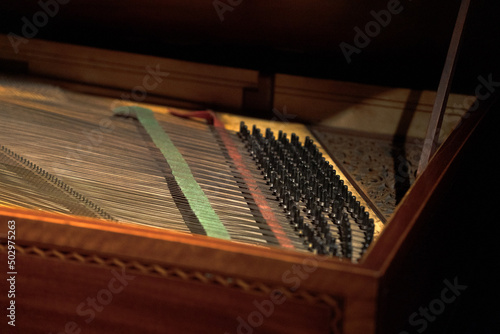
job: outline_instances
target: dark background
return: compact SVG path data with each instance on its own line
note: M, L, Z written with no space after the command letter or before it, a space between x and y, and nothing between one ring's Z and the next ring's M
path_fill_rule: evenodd
M306 76L395 87L436 90L460 4L459 0L400 0L404 11L392 17L391 22L361 53L352 55L352 64L347 63L339 47L340 42L353 43L355 26L362 28L373 19L369 11L387 9L387 0L360 1L352 0L285 1L281 0L244 0L232 10L224 13L224 22L220 20L211 0L173 1L150 0L138 1L70 0L67 4L59 6L59 10L38 33L35 38L200 62ZM491 119L489 130L484 129L484 139L476 150L476 155L463 162L465 183L455 182L450 192L464 191L463 203L447 203L450 207L467 208L467 215L438 218L449 223L451 231L467 225L476 232L473 240L465 238L461 255L446 254L442 258L461 262L457 263L437 263L436 267L442 266L443 274L436 273L435 289L421 299L424 305L437 296L443 287L442 278L453 279L456 266L462 267L459 277L469 286L462 298L425 333L499 333L498 261L495 254L498 232L498 215L492 205L495 195L483 195L483 184L499 184L493 154L498 151L496 128L498 115ZM499 2L495 0L472 0L452 91L474 95L479 76L486 78L491 75L495 82L500 81L500 43ZM41 9L37 1L12 1L0 2L0 33L14 33L22 36L23 16L31 21L35 13ZM483 221L497 227L493 230L478 230ZM453 275L444 274L446 266L452 268ZM437 237L431 229L425 238Z
M181 1L177 0L163 1L154 0L134 1L70 0L67 4L59 5L58 13L49 19L46 25L40 28L36 38L221 65L255 69L273 72L397 87L436 90L460 4L459 0L401 0L402 12L392 16L390 24L382 30L361 53L352 55L352 64L347 64L339 46L342 41L353 45L356 25L363 30L366 24L374 19L369 12L387 9L388 0L361 1L334 0L302 1L277 1L243 0L230 11L225 11L223 22L219 18L212 0ZM474 94L478 76L499 75L499 42L500 30L498 1L472 0L453 88L454 92ZM22 36L23 16L32 22L34 14L42 8L36 1L10 1L0 3L0 33L12 32Z

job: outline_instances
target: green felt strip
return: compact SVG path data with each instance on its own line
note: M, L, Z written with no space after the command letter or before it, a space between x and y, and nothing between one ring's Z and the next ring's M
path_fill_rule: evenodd
M207 197L199 185L194 178L188 165L181 154L160 125L155 118L153 112L149 109L136 106L120 107L114 109L114 114L124 116L134 117L140 122L151 138L153 142L161 152L170 166L173 175L186 198L191 208L204 228L208 236L224 239L230 239L228 232L213 209Z

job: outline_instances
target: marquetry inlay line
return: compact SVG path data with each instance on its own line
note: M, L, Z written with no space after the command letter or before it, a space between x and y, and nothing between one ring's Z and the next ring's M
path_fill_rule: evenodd
M258 281L250 281L245 279L233 277L228 277L223 275L175 267L168 267L163 264L149 264L135 260L125 259L121 259L98 254L84 254L82 251L57 249L52 246L45 247L32 245L16 244L16 251L23 256L41 257L45 259L58 260L68 262L75 262L88 265L96 265L104 267L121 268L125 268L129 271L145 275L159 276L164 278L208 284L212 284L232 289L239 290L246 293L256 294L268 297L270 292L277 289L283 293L287 300L303 301L312 305L325 305L329 307L331 311L331 317L330 321L332 333L340 333L343 313L342 308L342 300L329 294L321 293L300 289L293 291L286 287L282 286L274 286ZM6 240L0 240L0 253L7 253L7 244Z

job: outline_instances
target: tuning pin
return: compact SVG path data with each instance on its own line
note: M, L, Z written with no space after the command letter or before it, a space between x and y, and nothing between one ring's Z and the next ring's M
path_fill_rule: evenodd
M296 222L295 221L297 214L297 206L293 204L292 205L290 209L290 218L292 222Z
M346 201L347 207L347 209L349 213L352 213L354 211L355 199L356 199L355 196L349 196L349 194Z
M369 246L373 240L373 231L372 233L366 234L365 235L365 241Z
M348 196L347 195L348 192L346 184L345 186L344 184L341 188L341 194L343 199L346 200ZM342 180L341 182L343 183Z
M239 135L240 134L244 136L244 130L245 124L242 120L240 123L239 131Z
M285 191L283 198L283 207L285 211L289 211L288 210L290 207L290 191Z
M352 244L350 243L346 243L348 244L342 244L346 246L343 247L344 252L344 256L348 258L352 258Z
M303 229L304 225L304 217L302 216L300 216L300 212L298 210L297 219L297 225L299 229Z
M303 224L304 236L309 239L312 233L312 229L310 224L309 223L305 223Z
M321 217L320 221L321 231L325 237L326 239L326 236L330 236L331 235L330 231L330 227L326 218L325 217Z
M365 219L366 215L365 208L364 206L360 206L358 217L359 220L363 221Z
M345 226L349 225L349 218L347 213L343 213L342 216L342 225Z
M335 239L334 237L330 242L328 246L328 252L333 256L339 256L339 249Z
M324 241L320 239L318 239L316 244L316 248L317 254L324 255L322 254L327 254L327 253Z
M326 245L329 245L331 241L333 238L332 234L331 234L329 225L326 225L324 228L324 238Z
M271 139L273 137L273 133L271 129L270 128L266 128L266 132L265 135L266 139Z
M337 213L338 214L334 217L333 217L332 221L334 225L339 226L340 226L342 222L341 215Z
M360 203L359 201L355 201L353 207L353 214L354 218L357 218L359 216L360 210Z

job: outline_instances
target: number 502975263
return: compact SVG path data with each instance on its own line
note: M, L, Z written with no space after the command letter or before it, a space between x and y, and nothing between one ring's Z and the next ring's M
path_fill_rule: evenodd
M8 223L8 237L7 235L8 241L8 265L10 270L14 270L15 266L15 221L13 220L9 220Z

